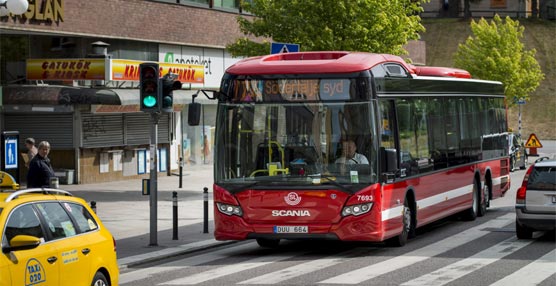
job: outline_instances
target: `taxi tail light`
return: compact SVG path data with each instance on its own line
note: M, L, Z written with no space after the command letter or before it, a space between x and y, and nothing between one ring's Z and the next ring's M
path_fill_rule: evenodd
M525 175L522 183L521 187L518 188L516 195L516 204L525 204L527 187L528 179L534 167L534 165L533 165L531 166L530 166Z
M117 249L116 242L116 241L114 237L112 237L113 241L113 247L115 253Z

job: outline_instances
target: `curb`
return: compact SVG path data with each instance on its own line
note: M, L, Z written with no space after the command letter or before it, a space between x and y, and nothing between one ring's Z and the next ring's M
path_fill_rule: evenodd
M125 257L125 258L118 259L118 265L120 271L133 267L162 260L165 259L181 255L203 250L217 247L236 243L239 241L218 241L214 239L204 240L173 247L137 255Z

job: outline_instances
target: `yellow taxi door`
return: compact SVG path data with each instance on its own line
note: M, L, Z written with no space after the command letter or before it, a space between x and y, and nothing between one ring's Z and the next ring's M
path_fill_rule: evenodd
M7 254L4 254L4 258L7 258L12 282L11 285L23 285L27 286L34 285L59 285L59 259L56 254L56 248L51 244L46 243L38 246L37 248L30 250L13 251Z
M15 249L6 253L1 253L0 264L0 269L8 268L11 283L6 285L59 285L59 260L56 249L54 245L45 241L45 236L39 220L32 204L24 204L13 209L8 216L7 222L2 235L2 248L11 247L10 242L15 237L19 235L29 235L41 239L41 243L32 249L22 250ZM2 275L1 284L4 285L4 271L0 270Z
M78 228L65 209L71 208L70 204L55 202L46 202L42 203L37 203L37 208L48 222L48 230L51 235L51 244L56 248L57 256L59 260L60 276L58 285L63 286L69 286L90 285L92 278L90 272L90 266L91 262L90 255L90 250L88 247L88 240L85 234L80 234Z
M0 255L0 286L11 285L11 278L9 266L8 260L9 262L9 256L5 255Z
M55 242L58 254L61 258L60 265L60 281L59 285L67 286L90 285L92 280L90 272L90 266L91 262L90 255L90 251L87 246L86 239L81 235L79 236L75 236L59 240Z

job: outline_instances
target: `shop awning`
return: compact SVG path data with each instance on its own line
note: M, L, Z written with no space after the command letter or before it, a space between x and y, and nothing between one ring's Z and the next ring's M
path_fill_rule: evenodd
M75 104L96 105L119 105L123 106L130 105L138 105L139 97L139 89L118 89L94 88L59 86L43 85L10 85L2 87L2 99L3 105L71 105ZM191 103L193 95L198 90L177 90L173 92L175 105L186 105ZM194 101L205 104L216 104L216 101L207 99L204 95L200 95Z

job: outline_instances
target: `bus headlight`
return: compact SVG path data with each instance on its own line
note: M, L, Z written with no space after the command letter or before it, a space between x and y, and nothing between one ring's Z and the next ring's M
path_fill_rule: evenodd
M242 210L240 206L227 204L217 202L217 209L222 213L228 215L233 215L242 216Z
M371 210L373 203L371 202L367 203L354 205L344 207L342 211L342 216L346 216L351 215L357 216L368 212Z

